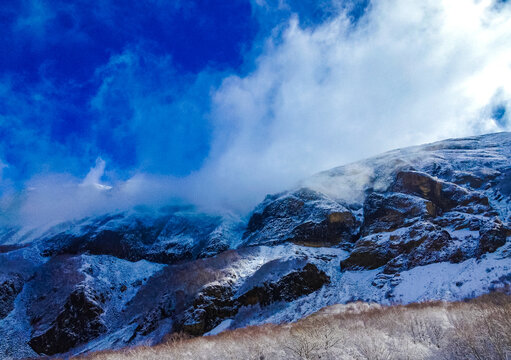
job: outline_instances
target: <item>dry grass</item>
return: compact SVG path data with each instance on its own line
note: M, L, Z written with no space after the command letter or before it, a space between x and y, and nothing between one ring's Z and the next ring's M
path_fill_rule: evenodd
M432 302L399 306L382 307L374 304L356 303L329 307L296 323L279 325L266 325L229 331L210 337L190 338L177 334L168 337L164 343L151 347L141 347L114 352L104 352L87 355L89 360L109 360L132 359L148 360L173 359L193 360L206 359L244 359L248 360L289 359L348 359L357 360L426 359L485 359L511 360L511 297L502 293L493 293L471 301L454 303Z

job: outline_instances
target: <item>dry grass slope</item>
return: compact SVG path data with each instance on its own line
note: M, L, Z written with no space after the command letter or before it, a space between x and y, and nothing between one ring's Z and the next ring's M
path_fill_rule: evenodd
M91 360L110 360L133 359L147 360L174 359L184 360L215 359L251 359L258 360L281 359L351 359L355 360L428 359L458 360L462 359L487 360L511 360L511 296L497 292L470 301L452 303L434 302L384 307L375 304L355 303L328 307L296 323L279 325L266 325L235 330L208 337L190 338L174 333L162 344L151 347L141 347L114 352L105 352L92 354L85 358Z

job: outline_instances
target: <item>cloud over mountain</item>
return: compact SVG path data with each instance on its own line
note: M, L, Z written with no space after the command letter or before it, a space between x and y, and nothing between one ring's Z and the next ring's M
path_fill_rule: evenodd
M194 71L183 71L180 58L144 39L117 49L105 59L90 65L94 75L91 81L76 83L56 81L50 71L31 87L22 86L17 76L5 75L1 91L11 96L3 103L0 128L3 134L12 135L1 149L3 207L47 221L57 214L62 218L142 203L157 205L180 198L208 209L246 212L268 192L280 191L315 172L394 148L456 136L463 136L509 129L509 108L511 93L510 5L502 1L415 1L395 0L372 2L354 18L351 7L335 2L322 3L320 16L309 16L314 10L291 3L255 2L250 6L261 31L252 43L244 42L243 65L216 66L214 61ZM90 166L99 155L107 165L95 182L113 189L81 186ZM53 198L64 199L44 209L37 207ZM280 10L289 14L279 23L274 20ZM76 195L85 192L78 203ZM273 30L264 33L265 25Z

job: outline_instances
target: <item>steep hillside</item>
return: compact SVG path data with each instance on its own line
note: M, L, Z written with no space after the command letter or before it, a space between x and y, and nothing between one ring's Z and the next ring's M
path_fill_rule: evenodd
M377 157L324 172L305 180L295 189L267 197L250 215L246 223L236 218L200 213L190 207L173 207L155 211L136 210L86 219L45 229L5 228L0 231L0 334L0 356L7 358L35 357L39 355L70 354L160 342L168 332L182 332L194 336L252 325L295 321L326 306L358 300L382 304L407 303L426 300L456 300L479 295L508 285L511 281L511 133L501 133L478 137L452 140L389 152Z

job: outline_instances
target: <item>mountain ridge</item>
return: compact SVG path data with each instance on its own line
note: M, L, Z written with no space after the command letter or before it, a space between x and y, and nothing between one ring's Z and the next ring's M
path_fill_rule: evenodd
M360 300L389 304L438 299L455 300L475 296L511 283L511 159L511 133L496 133L477 137L454 139L387 152L382 155L322 172L303 181L294 189L266 197L254 210L246 223L238 219L198 213L187 208L175 208L155 216L130 212L105 215L60 225L38 235L21 234L9 226L0 232L0 330L7 335L0 341L0 353L9 358L33 357L38 355L73 354L161 341L166 334L177 330L198 335L221 329L273 322L295 321L328 305Z

